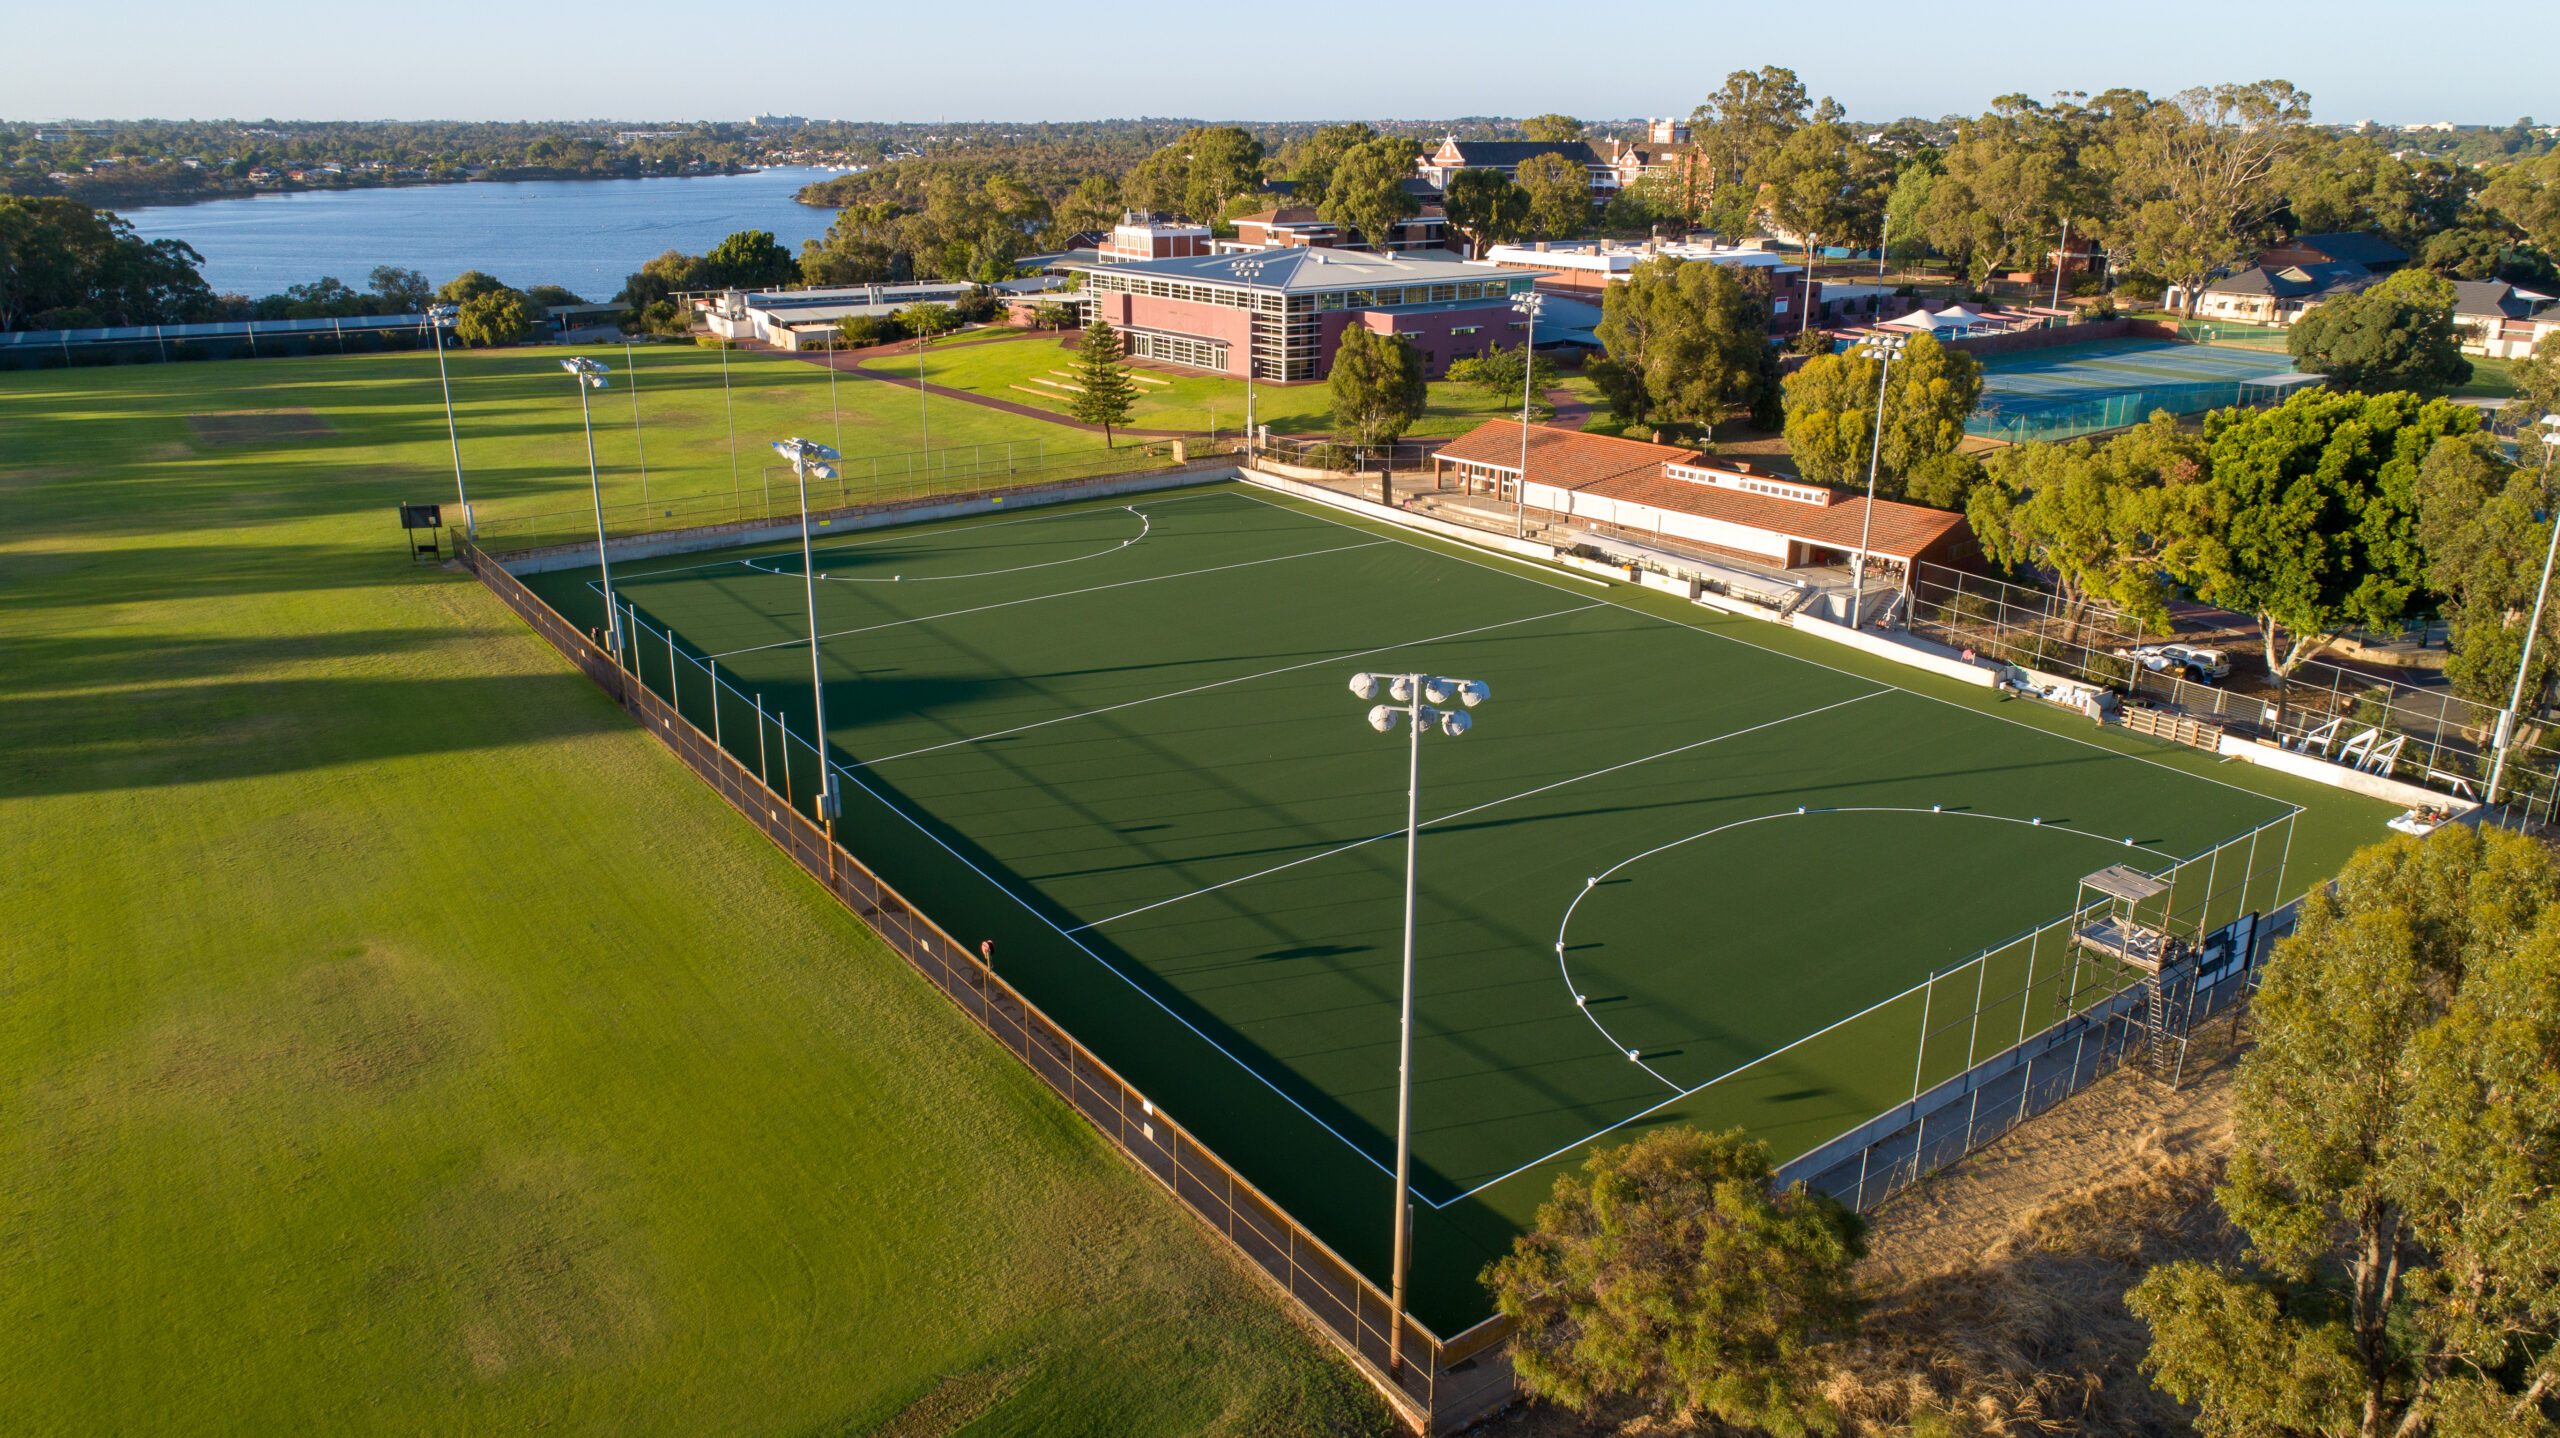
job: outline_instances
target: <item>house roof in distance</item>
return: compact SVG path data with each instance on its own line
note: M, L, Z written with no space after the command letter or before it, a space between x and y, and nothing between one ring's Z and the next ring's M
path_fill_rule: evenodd
M2519 319L2536 317L2554 301L2551 296L2525 290L2503 281L2455 281L2454 287L2456 294L2454 314L2469 317Z
M1587 141L1554 142L1465 140L1452 139L1444 143L1454 146L1464 164L1470 167L1514 167L1540 155L1557 154L1574 163L1590 166L1606 166L1608 162L1595 145Z

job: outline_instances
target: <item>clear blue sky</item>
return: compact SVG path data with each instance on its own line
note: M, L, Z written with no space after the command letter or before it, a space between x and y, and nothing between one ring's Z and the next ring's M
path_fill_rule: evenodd
M2126 85L2161 93L2212 81L2284 77L2311 91L2321 121L2505 123L2537 106L2560 114L2530 6L2337 0L2303 7L2159 0L2130 5L1676 0L1613 4L1312 0L1290 3L975 0L971 3L593 4L394 0L338 5L258 0L35 0L13 7L0 53L0 118L733 118L761 111L856 119L1057 119L1141 115L1258 119L1421 117L1561 111L1593 118L1688 112L1727 70L1783 63L1863 120L1981 110L1992 96Z

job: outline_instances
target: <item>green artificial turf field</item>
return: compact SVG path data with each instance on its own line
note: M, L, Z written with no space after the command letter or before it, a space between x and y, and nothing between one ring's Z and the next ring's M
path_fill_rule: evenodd
M1747 1126L1791 1158L2005 1046L1980 1032L2039 1028L2109 982L2051 948L2029 994L2019 935L2070 907L2080 875L2125 860L2154 871L2252 830L2267 836L2257 882L2214 891L2215 919L2273 905L2281 856L2291 894L2381 831L2385 807L2183 751L2172 754L2026 702L2015 704L1676 601L1466 554L1233 485L817 539L828 740L850 786L840 833L848 847L964 942L993 939L998 971L1351 1260L1383 1274L1391 1177L1406 742L1373 734L1344 682L1356 670L1420 669L1491 684L1464 740L1425 739L1415 1106L1415 1311L1445 1335L1486 1315L1475 1275L1589 1144L1668 1121ZM805 804L817 784L811 706L803 571L796 542L616 564L641 675ZM527 581L580 625L604 624L597 573L570 560Z
M465 575L404 558L392 503L449 497L452 478L431 354L135 366L0 375L0 1090L0 1429L13 1434L179 1433L1285 1435L1384 1431L1385 1405L1186 1215ZM466 462L493 515L587 501L575 397L550 350L452 357ZM664 494L728 492L716 353L642 349L652 471ZM827 423L823 375L804 364L740 360L742 442ZM912 442L915 394L845 385L848 438ZM637 493L629 431L605 435L608 499Z

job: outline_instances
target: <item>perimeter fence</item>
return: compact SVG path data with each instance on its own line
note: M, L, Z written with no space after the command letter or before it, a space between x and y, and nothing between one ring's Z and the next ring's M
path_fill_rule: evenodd
M2057 442L2141 424L2155 411L2185 416L2222 408L2275 403L2283 397L2282 388L2249 379L2194 382L2120 390L2080 396L1986 396L1965 423L1966 433L2003 443Z
M1407 1422L1433 1434L1455 1431L1508 1404L1515 1388L1506 1352L1507 1325L1492 1318L1446 1340L1404 1314L1402 1365L1391 1371L1389 1296L1008 983L984 959L907 901L841 844L815 815L821 749L704 660L687 653L672 635L625 610L623 651L616 655L550 608L487 550L463 540L455 554L503 603L629 711L652 734L949 999L1274 1284L1388 1396Z
M2283 896L2296 810L2166 866L2155 875L2169 886L2156 911L2146 906L2144 921L2177 938L2197 960L2152 974L2080 939L2110 904L2074 902L2063 914L1935 974L1871 1013L1901 1010L1912 1064L1909 1099L1781 1168L1781 1179L1801 1179L1862 1210L1963 1157L2109 1073L2137 1054L2149 1057L2158 1076L2173 1086L2182 1078L2189 1031L2197 1018L2218 1011L2238 996L2272 929L2262 916L2291 910ZM2158 856L2127 838L2123 845L2137 862Z
M2092 602L2075 606L2050 590L1924 562L1914 569L1908 631L1958 649L2072 679L2370 773L2421 785L2456 799L2477 799L2484 791L2501 710L2435 685L2418 685L2314 659L2282 678L2249 669L2245 652L2229 677L2202 683L2166 659L2157 670L2134 656L2136 650L2158 643L2136 618ZM2520 818L2550 822L2560 795L2560 752L2538 709L2521 716L2502 787Z
M1238 452L1238 441L1163 441L1103 450L1049 451L1039 439L847 458L831 465L831 477L811 480L809 497L813 512L910 505L1072 480L1170 471ZM695 531L717 526L788 521L798 514L798 479L788 464L759 465L756 475L728 491L603 504L602 524L613 538ZM593 502L525 515L481 519L470 538L485 552L509 553L595 539L598 510Z

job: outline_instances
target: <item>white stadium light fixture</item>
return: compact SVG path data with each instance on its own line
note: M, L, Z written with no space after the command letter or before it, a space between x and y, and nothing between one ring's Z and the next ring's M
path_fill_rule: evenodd
M609 367L599 361L584 356L560 360L561 367L574 376L587 388L600 390L606 387Z
M1432 728L1452 739L1467 733L1473 721L1463 708L1446 707L1455 702L1472 708L1490 696L1483 682L1416 673L1383 675L1361 672L1351 676L1348 688L1355 697L1370 701L1383 690L1392 702L1376 703L1366 712L1369 725L1380 733L1392 733L1400 721L1410 725L1406 865L1402 936L1402 975L1399 1026L1394 1213L1391 1266L1388 1369L1391 1374L1401 1373L1406 1284L1411 1234L1412 1037L1414 1024L1421 737Z

